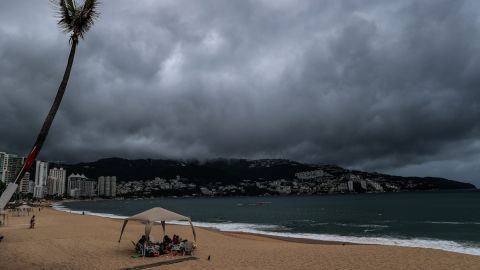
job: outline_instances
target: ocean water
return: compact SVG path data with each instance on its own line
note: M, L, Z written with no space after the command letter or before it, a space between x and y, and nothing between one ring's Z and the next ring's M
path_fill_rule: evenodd
M88 201L73 202L55 205L56 209L80 213L84 210L87 214L118 218L123 218L154 207L163 207L191 217L196 226L216 228L225 231L247 232L290 237L349 242L432 248L480 256L480 192L472 191L439 191L433 192L367 194L315 196L255 197L201 198L170 198Z

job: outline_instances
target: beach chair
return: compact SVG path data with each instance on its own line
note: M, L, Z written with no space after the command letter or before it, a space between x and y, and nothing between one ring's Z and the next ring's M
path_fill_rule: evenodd
M193 242L189 241L187 241L186 240L184 249L183 253L184 257L186 255L193 255Z

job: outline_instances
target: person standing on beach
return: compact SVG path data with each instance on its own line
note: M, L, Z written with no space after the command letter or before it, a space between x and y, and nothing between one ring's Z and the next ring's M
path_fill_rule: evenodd
M35 223L35 215L33 215L30 221L30 229L34 229Z

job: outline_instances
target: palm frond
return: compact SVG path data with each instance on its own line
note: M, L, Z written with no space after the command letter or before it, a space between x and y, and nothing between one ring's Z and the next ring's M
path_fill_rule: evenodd
M69 8L64 0L59 0L57 5L56 3L55 5L58 12L57 17L58 15L58 24L62 31L66 32L67 33L72 31L73 30L72 25L73 20L72 15Z
M65 0L66 3L68 8L72 14L73 13L74 13L76 9L76 7L77 5L75 0Z
M86 0L83 6L78 9L79 13L78 24L77 32L80 37L83 38L85 33L89 31L89 30L93 25L95 21L95 19L99 17L98 9L99 1L97 0Z
M58 13L58 24L62 31L69 33L71 32L73 37L77 37L84 38L84 36L93 25L96 19L99 15L98 10L99 0L85 0L84 4L80 5L74 0L59 0L56 5Z

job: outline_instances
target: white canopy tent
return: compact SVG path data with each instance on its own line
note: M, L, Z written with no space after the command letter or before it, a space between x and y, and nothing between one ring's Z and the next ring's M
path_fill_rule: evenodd
M190 218L173 212L160 207L156 207L137 214L126 219L125 219L118 242L120 243L123 233L128 222L130 220L138 221L146 223L145 230L145 235L148 240L152 227L156 222L160 222L162 226L164 234L165 236L165 221L188 221L190 224L194 238L194 241L196 241L196 234L192 223Z

